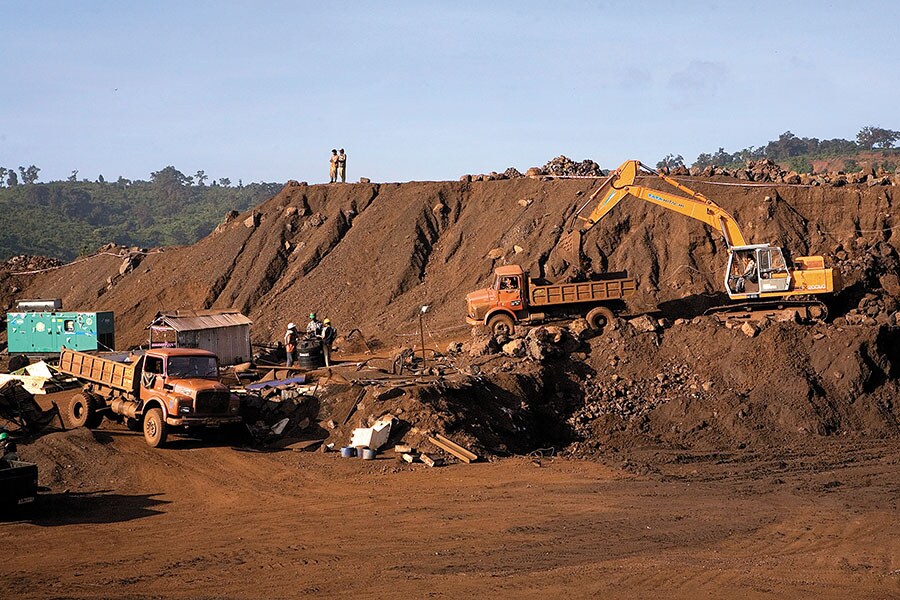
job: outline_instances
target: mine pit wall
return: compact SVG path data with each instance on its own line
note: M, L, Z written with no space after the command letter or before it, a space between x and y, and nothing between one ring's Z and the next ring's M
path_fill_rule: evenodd
M112 310L116 313L117 341L124 346L138 345L146 338L145 326L159 309L239 307L254 320L253 341L278 340L286 322L301 320L311 310L327 315L345 332L354 327L390 345L415 332L419 306L429 304L427 326L435 331L461 328L464 293L489 283L494 266L519 263L534 275L554 279L567 267L553 250L567 217L593 191L596 180L541 181L527 178L503 181L464 182L416 182L400 184L288 185L278 196L224 224L195 245L148 255L135 270L116 278L122 259L103 255L19 281L22 296L59 297L72 310ZM900 284L888 276L898 268L892 187L717 186L713 180L685 178L685 182L735 214L751 241L781 244L794 255L817 253L841 269L848 289L836 299L838 312L855 307L869 293L893 286L892 296L900 296ZM586 236L585 251L596 267L627 271L638 280L638 293L628 305L636 313L690 297L701 303L721 291L726 254L718 234L700 223L628 198Z

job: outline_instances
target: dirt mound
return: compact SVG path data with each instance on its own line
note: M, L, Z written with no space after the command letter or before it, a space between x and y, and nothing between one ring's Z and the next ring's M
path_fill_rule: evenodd
M894 234L893 187L736 186L716 177L685 181L736 215L750 241L778 244L794 256L822 254L842 275L844 289L830 300L833 325L812 328L773 324L754 338L701 320L639 335L596 339L574 360L551 356L523 367L524 357L489 355L464 359L479 370L463 381L409 390L399 405L374 401L364 417L399 407L412 430L438 429L491 452L522 452L541 444L622 447L644 443L703 445L753 444L805 434L896 435L895 410L888 400L896 378L896 357L887 350L900 301L898 239ZM505 180L309 186L292 182L276 197L243 215L231 215L210 235L193 246L141 254L141 261L105 254L32 277L20 296L61 297L67 309L115 310L118 346L139 345L145 338L145 326L159 310L237 307L253 318L252 337L257 343L278 340L287 321L301 322L310 310L331 318L343 335L357 327L372 345L407 345L415 341L421 305L430 305L425 322L428 343L466 334L463 316L465 292L488 284L495 266L520 263L535 278L557 279L569 267L555 249L573 212L600 183L594 179L543 180L519 177ZM629 197L586 236L584 250L596 271L626 271L638 281L638 292L628 303L629 313L655 311L670 322L693 318L707 307L722 302L722 277L727 252L718 233L697 222ZM352 419L330 434L336 439L358 423ZM838 365L829 355L848 354L847 365ZM653 177L641 183L666 187ZM341 402L356 400L352 389Z
M420 305L431 305L427 323L432 332L462 326L464 294L489 282L494 266L518 262L534 276L555 279L568 267L554 249L575 206L584 201L598 183L593 180L544 181L522 178L502 181L315 186L289 185L274 199L224 224L194 246L148 254L131 271L121 274L122 258L101 254L86 261L32 277L19 296L60 296L68 309L115 310L118 345L136 345L146 338L145 326L160 309L237 307L252 316L254 341L275 341L286 322L296 321L311 310L330 316L342 333L358 326L365 336L393 342L415 332ZM778 243L794 256L820 254L840 268L847 287L835 300L835 317L856 307L867 292L895 297L900 290L879 278L891 270L897 259L897 240L893 233L893 188L719 187L715 181L699 180L689 183L737 215L750 241ZM718 303L726 253L718 233L692 220L628 198L586 236L584 249L595 271L626 271L638 280L639 292L628 307L635 312L662 308L674 318L684 308Z
M476 358L457 356L469 378L412 388L385 403L361 403L361 414L393 414L408 425L412 441L422 443L421 432L436 431L450 436L487 455L524 454L547 446L576 454L629 450L650 446L703 451L720 451L802 443L819 436L896 437L900 432L900 409L894 401L900 391L900 331L891 327L805 326L789 323L770 323L748 336L748 328L728 328L708 317L691 322L644 332L621 320L614 331L580 344L560 343L561 352L543 352L543 360L515 358L495 349Z
M43 435L27 444L20 444L19 453L23 460L38 464L40 485L56 488L69 488L74 491L81 489L101 489L105 487L112 489L134 474L134 469L130 466L131 462L112 442L118 430L104 429L94 431L83 428L77 428Z

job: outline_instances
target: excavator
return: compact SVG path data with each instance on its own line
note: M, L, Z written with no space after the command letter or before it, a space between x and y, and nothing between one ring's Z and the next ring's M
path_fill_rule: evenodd
M789 267L782 248L768 244L749 244L735 218L728 212L701 194L636 160L628 160L615 170L574 214L560 243L563 258L571 265L580 269L582 237L628 195L700 221L721 232L728 250L728 262L724 276L725 290L733 303L707 310L707 314L724 314L730 317L739 312L749 316L778 312L793 313L805 320L823 320L827 315L827 305L813 296L833 293L840 288L839 272L826 267L823 256L796 256ZM639 174L655 175L682 193L662 191L634 183ZM596 202L586 217L581 214Z

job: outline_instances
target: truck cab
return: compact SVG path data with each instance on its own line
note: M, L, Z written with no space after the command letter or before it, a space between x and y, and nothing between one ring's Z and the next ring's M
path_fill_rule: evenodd
M230 393L229 389L218 381L218 367L216 355L208 351L193 349L170 348L149 350L143 358L140 380L140 399L145 409L155 403L162 409L167 424L174 426L209 425L218 424L222 416L237 416L239 409L239 400Z
M507 314L515 322L518 318L527 308L527 278L521 266L517 265L507 265L495 269L492 285L488 288L484 288L471 292L466 296L467 308L467 322L471 325L484 324L493 314Z

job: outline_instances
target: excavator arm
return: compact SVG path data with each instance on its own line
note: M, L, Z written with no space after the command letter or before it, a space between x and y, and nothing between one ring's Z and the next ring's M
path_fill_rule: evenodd
M647 167L636 160L629 160L622 164L579 209L569 229L569 234L576 237L577 248L580 252L580 236L589 230L616 206L621 200L630 195L703 222L721 232L728 247L745 246L747 242L737 222L731 214L701 194L654 170ZM680 195L645 187L634 183L640 171L656 175L685 195ZM581 216L582 212L599 197L599 202L591 211L587 217ZM580 220L582 224L577 229L573 226ZM569 261L574 266L577 262Z

